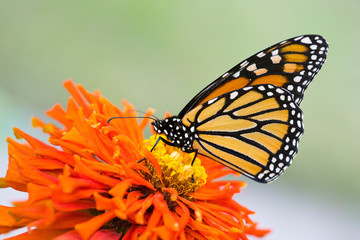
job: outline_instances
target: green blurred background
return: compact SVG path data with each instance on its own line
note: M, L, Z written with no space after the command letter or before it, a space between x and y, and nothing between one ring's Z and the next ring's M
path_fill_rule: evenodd
M334 1L329 0L275 1L85 1L6 1L0 0L0 138L1 176L6 173L7 155L6 136L12 136L12 126L18 126L23 130L46 140L39 129L32 129L30 122L32 115L49 121L43 112L57 102L66 103L69 94L62 88L62 82L69 78L91 90L100 89L105 97L119 105L122 99L126 99L135 105L135 109L144 110L150 107L155 108L157 117L162 117L167 110L175 115L202 88L239 62L253 54L275 43L294 36L310 33L323 35L329 42L330 47L327 61L307 91L302 107L305 115L305 133L300 144L300 151L293 164L279 180L269 185L251 183L236 199L258 213L253 217L260 222L260 226L272 228L274 232L265 239L358 239L357 229L360 225L360 179L359 175L360 159L360 81L358 72L360 63L360 0ZM7 190L1 193L1 204L9 204L10 199L18 199L22 197Z

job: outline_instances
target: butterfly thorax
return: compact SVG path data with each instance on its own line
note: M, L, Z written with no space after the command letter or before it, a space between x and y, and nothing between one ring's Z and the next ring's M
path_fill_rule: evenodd
M194 139L194 133L187 127L182 123L181 119L175 116L171 116L173 117L166 118L163 120L157 120L153 122L152 123L154 130L159 134L165 134L169 142L170 141L171 142L173 146L181 148L183 152L193 152L192 147Z

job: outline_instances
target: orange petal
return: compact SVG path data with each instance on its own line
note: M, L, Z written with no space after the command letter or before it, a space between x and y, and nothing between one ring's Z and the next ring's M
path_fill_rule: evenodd
M82 135L80 133L75 127L72 127L70 131L69 131L61 137L62 140L72 142L70 143L75 143L77 144L85 147L85 146L90 149L96 149L96 147L86 138Z
M217 187L212 189L208 187L206 188L200 188L197 192L189 194L190 195L195 198L199 200L219 199L231 199L234 194L240 192L240 187L238 184L234 185L229 182L227 182L227 184L221 188L221 189Z
M77 201L78 200L91 198L95 192L101 193L102 192L107 192L106 190L96 189L79 189L71 193L63 193L59 187L53 187L52 196L53 199L58 202L63 203L69 203L73 201Z
M145 148L147 147L143 147L141 150L142 153L147 160L151 162L154 167L155 170L160 179L161 183L162 181L162 176L161 169L159 165L158 161L151 152L147 149Z
M112 200L116 206L122 213L123 215L126 208L126 206L124 200L124 196L127 190L131 185L133 182L133 180L131 179L126 179L118 184L113 188L108 191L109 195L110 194L115 197Z
M42 149L57 149L49 145L44 143L37 139L29 135L17 128L13 128L14 134L18 138L23 138L29 143L32 148L37 149L37 148Z
M75 85L72 80L69 79L63 83L64 86L74 98L79 105L81 107L82 107L87 116L89 116L91 113L89 107L88 109L88 105L85 101L81 93Z
M75 191L77 189L82 188L103 189L107 188L107 185L102 184L96 181L89 179L82 178L78 178L61 175L59 177L59 181L61 188L64 193L71 193Z
M5 177L5 181L7 186L19 191L26 192L27 188L27 182L19 173L15 160L11 157L9 157L9 163L7 172Z
M153 231L154 232L163 240L170 240L174 239L174 233L168 230L165 226L161 226L161 227L154 228Z
M22 218L35 219L39 219L43 217L45 213L45 209L44 206L34 206L14 207L8 207L0 206L0 208L2 211L7 210L8 212L8 216L12 216L14 218L18 218L16 219ZM0 222L0 225L5 225L5 224ZM9 220L11 218L9 218L5 220ZM12 225L7 225L10 226Z
M65 111L61 106L60 104L55 104L50 110L46 111L46 114L50 117L54 119L62 124L68 129L69 129L73 126L72 125L71 121L67 118L66 119Z
M32 182L41 185L49 186L53 184L56 184L58 180L54 177L47 174L41 171L30 165L24 161L18 158L17 160L16 158L16 162L18 169L19 173L22 177L26 179L27 182Z
M231 237L226 233L216 228L210 226L206 224L200 223L191 219L190 218L190 222L189 226L190 228L198 230L201 233L206 236L207 235L211 236L215 239L233 240L233 238Z
M96 209L99 210L105 210L114 209L115 207L113 200L111 198L105 197L98 193L94 193L94 197L96 204Z
M69 203L65 203L59 202L53 200L53 204L56 209L56 210L60 211L71 212L69 211L86 210L91 208L95 208L95 204L93 201L89 200L83 200L73 201Z
M177 213L180 217L179 226L180 229L184 229L187 225L190 219L190 213L189 208L184 205L181 201L176 201L179 205L181 207L176 207L176 209L175 209Z
M135 162L141 159L141 157L139 153L138 142L133 141L130 137L123 134L119 134L121 135L114 136L112 139L113 143L117 148L117 152L114 153L114 156L117 160L118 163L120 158L121 159L125 160L125 162Z
M110 174L113 175L113 174L118 175L124 175L125 173L121 165L113 165L106 163L86 159L82 158L82 162L88 167L93 170L104 173L105 172Z
M71 129L74 125L74 122L78 115L82 115L84 119L83 113L83 109L78 107L76 103L76 102L73 97L69 97L67 105L65 114L64 116L68 119L70 120L70 124L71 124L68 128L67 126L67 130Z
M135 227L131 227L127 233L125 235L123 240L154 240L154 238L150 238L150 233L146 231L146 228L142 226L140 226ZM131 229L131 233L130 231Z
M96 172L91 169L80 159L76 159L76 165L74 170L77 172L82 174L88 177L93 180L107 185L108 186L114 186L120 182L120 181L121 180L110 177L109 177L105 175L101 175L101 174Z
M159 225L161 222L162 212L157 208L155 208L150 216L149 221L148 219L148 223L146 227L146 231L152 231L152 229Z
M63 151L60 151L56 149L50 149L52 150L46 149L37 149L33 152L37 155L52 159L55 159L63 163L73 166L75 165L75 161L73 156L74 155Z
M29 194L28 203L31 204L38 201L52 197L51 196L51 190L49 187L33 183L29 183L27 186L27 191Z
M9 137L7 137L8 147L9 156L10 156L14 153L19 153L23 155L33 156L34 150L29 144L25 143L19 143L15 141ZM21 139L21 136L17 136L20 137Z
M14 214L13 214L11 210L15 208L12 207L0 206L0 217L1 215L0 222L0 226L7 227L17 227L15 228L26 226L26 224L24 225L20 224L21 218L25 216L18 216ZM35 217L32 219L36 219ZM14 212L16 213L15 210ZM22 222L23 224L23 221Z
M186 239L207 240L209 239L207 238L203 235L197 231L195 231L189 227L190 228L186 228L186 236L187 238Z
M198 222L202 222L202 212L199 207L198 207L196 203L193 202L179 196L179 199L185 204L193 210L195 214L195 220Z
M271 230L269 229L257 229L256 226L258 224L255 224L253 225L249 228L245 230L246 233L252 235L259 237L263 237L264 236L271 232Z
M155 189L152 184L138 174L133 171L123 160L121 160L121 164L123 167L128 178L135 180L137 184L146 186L147 187L153 190L155 190Z
M46 133L53 135L57 135L57 133L61 130L53 124L52 123L46 124L42 121L39 119L35 117L33 117L31 122L33 127L38 127L42 128L43 132Z
M173 231L179 231L179 223L175 221L175 220L170 211L168 208L167 204L163 199L163 197L161 193L156 193L154 197L153 198L154 207L161 211L161 212L163 215L162 217L165 225L167 228Z
M101 93L98 90L93 93L87 91L82 85L79 84L76 86L79 91L86 100L90 103L96 103L96 105L100 105L100 103L99 98L101 97Z
M145 222L145 220L144 216L146 212L149 208L151 205L152 207L152 202L153 194L150 194L143 202L140 210L136 213L135 218L136 223L143 225Z
M243 223L244 217L243 218L244 213L249 214L255 213L245 208L240 208L238 203L235 202L233 203L239 206L234 206L231 201L215 201L214 204L213 204L209 202L199 202L198 205L200 208L206 211L213 213L218 213L227 217L232 216L232 218L230 219L236 218L239 223ZM222 214L225 213L226 215Z
M96 231L116 216L113 210L110 210L100 215L96 216L85 222L78 224L75 226L75 230L79 233L82 238L82 239L86 240L90 238Z
M71 229L75 227L75 225L91 220L93 217L92 215L82 212L59 212L55 214L53 222L48 222L47 223L45 219L42 219L38 220L31 224L31 226L35 226L39 229L45 228L58 229Z
M141 192L137 191L132 191L127 195L126 204L127 208L126 212L127 218L133 221L135 221L136 216L135 213L139 210L140 210L145 200L143 199L139 200L139 198L144 196Z

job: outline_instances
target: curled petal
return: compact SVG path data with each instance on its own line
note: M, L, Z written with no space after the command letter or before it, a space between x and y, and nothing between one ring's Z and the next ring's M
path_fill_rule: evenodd
M114 218L116 216L114 212L115 211L108 211L100 215L93 217L89 220L85 222L78 224L75 226L75 230L79 233L82 238L82 239L86 240L90 238L97 230L107 222Z
M179 223L177 222L176 221L172 215L166 203L163 199L163 197L161 194L157 193L153 198L154 207L158 209L162 213L165 226L170 229L174 231L178 231L179 229Z

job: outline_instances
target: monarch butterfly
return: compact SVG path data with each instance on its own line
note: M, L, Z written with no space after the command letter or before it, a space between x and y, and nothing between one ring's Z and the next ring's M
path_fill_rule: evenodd
M326 40L318 35L303 35L283 41L255 54L234 67L199 92L183 109L177 116L173 116L152 122L153 129L159 134L165 134L168 140L163 139L166 143L180 148L186 152L195 152L208 157L258 182L267 183L272 181L282 174L291 163L298 150L298 142L304 130L303 125L303 115L299 106L303 98L304 91L320 69L326 58L328 47Z

